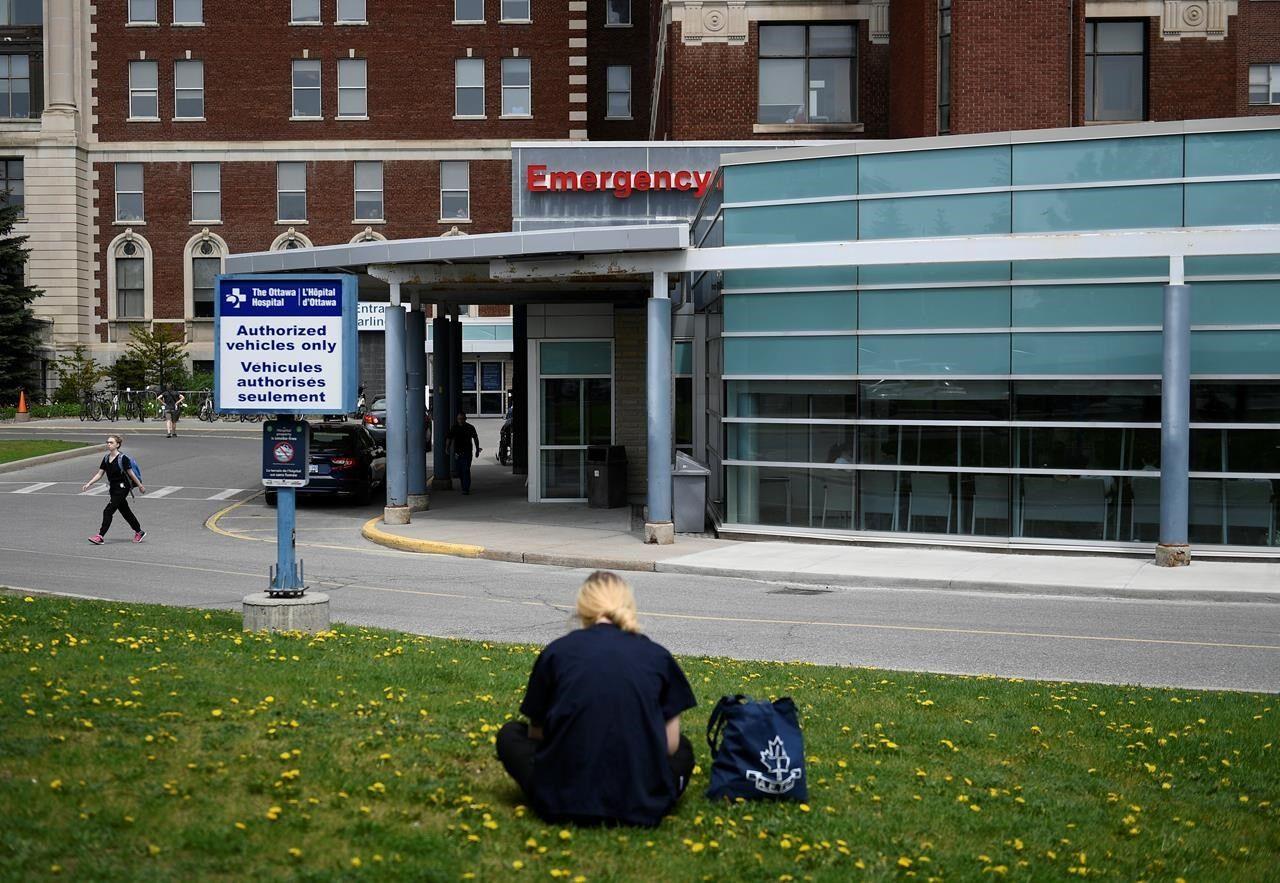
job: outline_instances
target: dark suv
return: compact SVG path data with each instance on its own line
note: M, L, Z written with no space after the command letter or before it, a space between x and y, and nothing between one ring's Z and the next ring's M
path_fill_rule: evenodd
M385 450L363 425L343 423L318 423L311 426L311 434L308 485L296 489L299 494L315 495L328 494L349 497L360 503L368 503L372 498L375 490L385 486L386 474ZM265 494L266 503L273 506L276 502L276 492L270 488Z

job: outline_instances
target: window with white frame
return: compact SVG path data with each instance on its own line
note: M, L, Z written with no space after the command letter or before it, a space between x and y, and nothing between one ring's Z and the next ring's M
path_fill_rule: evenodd
M631 108L631 67L627 65L612 65L607 67L607 99L606 118L625 119L630 119L632 115Z
M378 161L361 161L354 164L354 217L356 221L367 220L381 221L384 217L383 178L383 163Z
M856 106L855 97L856 45L854 25L848 24L816 25L789 25L763 25L759 27L758 109L757 122L764 124L836 124L853 122Z
M366 23L366 0L337 0L336 17L336 23Z
M175 61L174 68L175 108L174 115L175 119L203 119L204 112L203 62L198 60Z
M129 66L129 119L151 120L159 118L158 103L158 82L157 63L153 61L130 61Z
M340 59L338 63L338 116L362 118L367 116L367 62L363 59Z
M207 234L192 246L190 260L191 316L195 318L214 318L214 304L216 277L223 270L223 251L218 242Z
M306 166L304 162L278 162L277 167L277 220L282 221L305 221L307 216L306 197Z
M115 319L142 319L146 317L146 259L144 246L130 238L126 238L116 246L112 256L115 305Z
M1280 104L1280 64L1251 64L1249 68L1249 105L1275 105Z
M1138 121L1146 118L1146 21L1086 21L1085 28L1085 120L1090 121Z
M198 25L203 24L203 0L173 0L173 24L178 25Z
M157 0L128 0L127 6L128 24L157 24Z
M502 87L502 116L531 116L531 67L530 60L526 58L504 58L501 65Z
M192 197L191 218L192 222L213 222L221 220L220 179L220 164L215 162L199 162L191 164L191 183Z
M632 22L632 15L631 0L606 0L606 26L630 26Z
M509 22L525 22L531 20L530 7L530 0L501 0L501 20Z
M318 119L322 117L321 92L321 61L308 59L292 61L292 117L296 119Z
M281 251L312 247L312 242L302 233L291 227L276 238L270 246L270 251Z
M455 116L464 117L483 117L485 113L484 78L484 59L468 58L455 60Z
M320 0L291 0L291 16L290 23L295 24L320 24Z
M5 207L16 206L19 210L19 214L23 215L25 187L24 176L24 160L20 157L0 158L0 205Z
M115 199L115 222L120 223L144 221L143 178L143 168L141 163L116 163L114 167Z
M465 220L470 218L469 185L469 161L441 161L440 166L440 208L442 220Z
M454 23L467 22L484 22L484 0L454 0Z
M0 117L10 119L27 118L32 115L32 90L30 56L23 54L0 54Z

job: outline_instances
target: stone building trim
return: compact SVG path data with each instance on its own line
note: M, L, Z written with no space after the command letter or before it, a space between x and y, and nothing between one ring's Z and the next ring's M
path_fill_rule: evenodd
M681 24L681 42L687 45L718 43L733 45L745 45L749 37L750 22L774 21L867 21L871 42L887 45L889 38L889 0L864 0L858 3L847 0L815 0L811 2L792 2L788 0L668 0L664 5L664 27L673 21Z
M222 237L205 227L189 239L183 249L184 309L183 315L188 325L188 340L193 339L194 335L190 326L192 322L211 325L212 319L197 319L194 315L193 272L193 260L197 255L197 250L200 245L207 242L214 247L214 253L207 255L198 255L202 257L219 257L224 268L226 256L231 252L228 245Z
M113 341L118 339L118 331L113 327L115 323L133 323L150 322L154 315L154 291L153 278L154 256L152 248L148 240L131 228L127 228L111 241L105 253L106 269L106 317L109 324L109 336ZM126 255L122 252L126 244L136 245L141 252L144 271L144 303L142 316L122 318L117 315L116 290L116 257L136 257L140 255Z
M1087 0L1085 18L1158 18L1162 40L1178 41L1184 38L1199 38L1215 41L1226 39L1229 17L1238 15L1238 0Z

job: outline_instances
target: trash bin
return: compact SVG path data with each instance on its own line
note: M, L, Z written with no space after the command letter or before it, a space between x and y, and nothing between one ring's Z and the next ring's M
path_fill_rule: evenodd
M588 507L593 508L614 508L626 505L627 499L627 462L625 446L617 445L588 446L586 455Z
M706 486L710 470L683 453L677 451L672 478L674 531L684 533L702 533L705 528L705 514Z

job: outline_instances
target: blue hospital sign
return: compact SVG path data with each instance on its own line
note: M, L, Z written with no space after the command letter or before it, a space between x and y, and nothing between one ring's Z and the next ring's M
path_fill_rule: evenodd
M288 414L345 414L355 409L357 392L356 279L352 276L240 276L218 276L216 304L215 409L221 412L266 412Z

